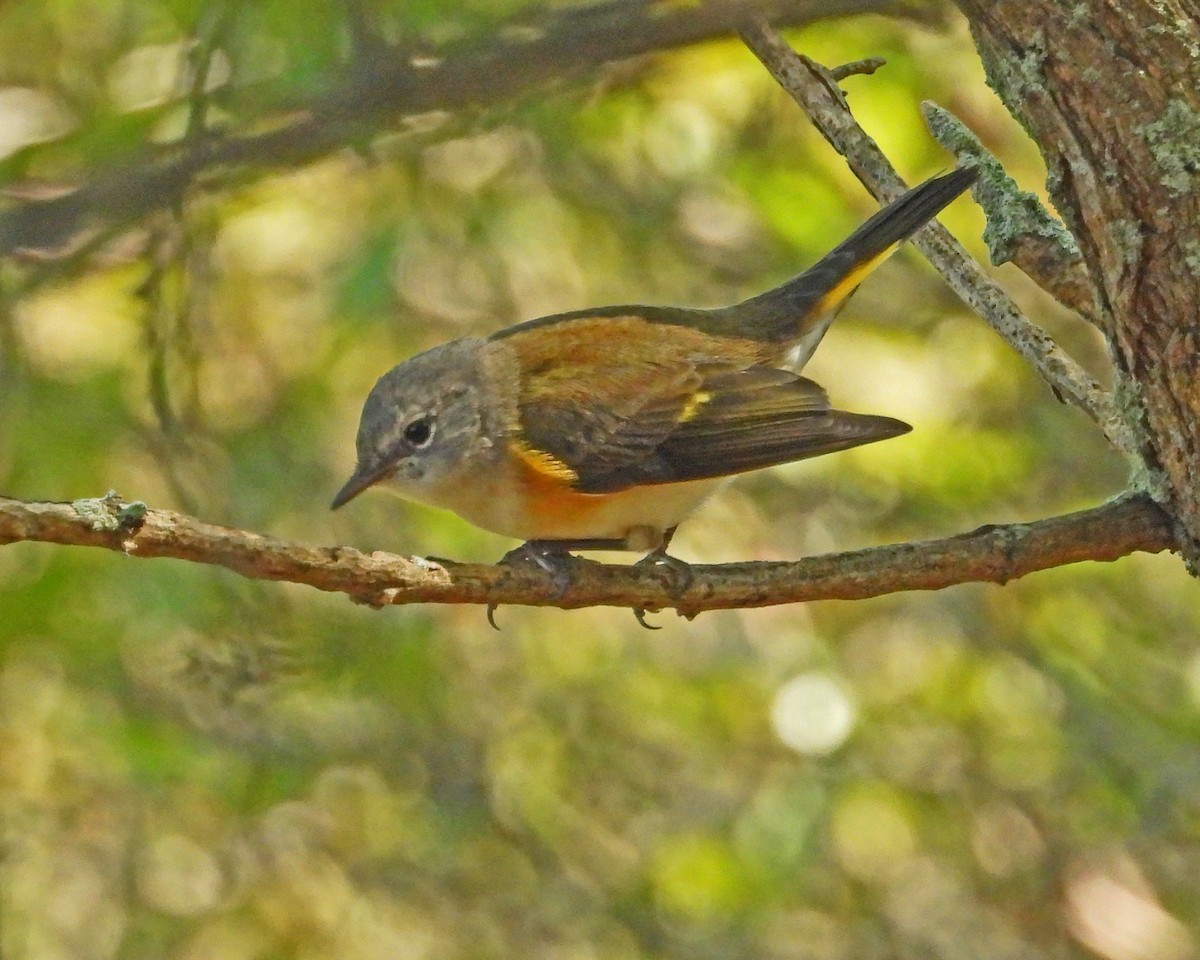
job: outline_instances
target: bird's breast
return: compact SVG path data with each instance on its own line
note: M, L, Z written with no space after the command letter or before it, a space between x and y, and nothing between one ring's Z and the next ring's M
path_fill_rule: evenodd
M612 539L626 541L628 549L649 550L659 545L663 534L677 525L723 482L718 478L679 483L641 486L611 493L592 494L576 491L561 477L514 456L499 464L469 466L450 476L442 477L434 487L391 484L394 490L407 498L450 510L483 529L520 540Z

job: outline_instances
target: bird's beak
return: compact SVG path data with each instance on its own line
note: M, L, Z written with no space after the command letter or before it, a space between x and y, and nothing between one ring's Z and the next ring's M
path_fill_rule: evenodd
M395 465L388 463L383 465L373 464L359 464L354 473L338 492L333 499L330 506L330 510L336 510L367 489L385 477Z

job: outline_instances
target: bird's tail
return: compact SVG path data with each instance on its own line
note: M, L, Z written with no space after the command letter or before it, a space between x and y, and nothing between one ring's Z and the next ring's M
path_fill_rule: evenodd
M789 358L795 370L802 366L816 347L837 310L865 277L894 251L895 247L936 215L975 181L977 170L964 167L923 182L874 214L844 241L807 270L778 287L728 309L729 320L754 339L777 342L791 350Z

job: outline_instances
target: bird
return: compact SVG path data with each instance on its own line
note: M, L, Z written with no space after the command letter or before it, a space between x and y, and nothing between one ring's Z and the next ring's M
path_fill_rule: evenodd
M577 310L525 321L483 336L467 336L432 348L392 367L378 379L365 401L356 438L357 466L331 502L336 510L372 486L387 488L410 500L450 510L478 527L524 542L505 559L523 554L549 569L554 557L581 550L631 550L661 561L677 526L730 476L896 437L912 429L897 418L835 410L822 387L800 374L838 311L860 282L900 244L973 184L978 171L966 165L927 180L882 208L815 264L779 286L731 306L717 308L623 305Z

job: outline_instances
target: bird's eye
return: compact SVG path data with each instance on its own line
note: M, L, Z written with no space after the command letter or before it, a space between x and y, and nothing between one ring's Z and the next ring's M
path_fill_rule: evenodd
M404 438L411 446L419 448L428 444L433 435L433 422L431 417L423 416L407 424L404 430Z

